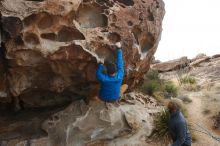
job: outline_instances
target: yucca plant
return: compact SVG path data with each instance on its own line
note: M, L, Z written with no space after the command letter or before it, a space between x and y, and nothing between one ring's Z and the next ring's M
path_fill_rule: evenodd
M162 112L158 113L155 117L154 123L155 125L155 136L162 138L168 138L168 134L169 136L168 131L169 133L168 128L168 123L170 118L170 114L168 110L167 109L163 109Z
M171 139L169 135L169 130L168 125L170 117L170 111L169 113L168 109L163 109L162 111L155 116L154 123L155 129L152 136L155 138L158 138L164 142L170 142L171 140ZM188 117L188 113L185 108L182 107L181 111L186 118ZM194 133L192 133L192 132L191 125L188 125L191 132L190 132L192 135L194 140L195 138L196 140Z

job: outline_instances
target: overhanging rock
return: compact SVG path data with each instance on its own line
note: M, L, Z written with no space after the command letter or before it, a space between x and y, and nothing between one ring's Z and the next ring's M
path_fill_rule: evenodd
M124 55L126 76L124 81L132 87L142 79L142 75L148 71L151 60L155 52L159 42L162 29L162 21L164 14L164 3L160 0L78 0L2 0L0 3L0 8L2 16L1 21L3 28L5 51L4 57L7 61L3 63L5 67L3 73L7 78L0 78L0 89L1 95L7 95L4 99L10 99L10 97L18 97L21 102L26 106L33 107L40 107L50 105L55 105L61 102L64 94L67 99L63 101L69 101L76 97L73 95L84 96L91 96L95 95L98 88L95 76L95 72L97 65L97 60L104 58L107 61L114 61L116 57L115 51L113 45L116 41L121 41ZM0 97L0 101L4 98Z

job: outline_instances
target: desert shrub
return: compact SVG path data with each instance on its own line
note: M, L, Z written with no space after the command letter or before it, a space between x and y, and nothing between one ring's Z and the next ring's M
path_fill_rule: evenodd
M151 96L157 91L160 89L160 83L156 82L158 81L150 80L152 81L145 81L142 87L142 91L146 94L150 95Z
M166 102L164 100L164 93L159 90L160 91L156 91L153 95L154 98L161 103L162 103Z
M171 82L166 82L164 88L165 92L169 94L171 96L176 97L178 93L178 89L176 85L175 85Z
M189 70L189 68L179 68L181 69L176 72L177 74L177 78L180 85L182 84L181 79L181 78L187 74L188 74Z
M177 95L178 90L176 86L170 81L171 82L165 82L164 80L160 79L158 71L152 70L151 70L145 75L145 79L142 85L142 89L141 87L142 92L151 96L154 96L156 99L158 96L158 99L164 98L164 96L169 97L176 97Z
M198 85L196 84L186 84L182 85L182 88L187 91L198 91L202 88Z
M156 136L161 138L168 137L169 133L168 128L168 123L170 118L170 114L168 110L164 109L163 110L163 111L159 113L155 116L154 123L155 127L155 131L154 135L156 135Z
M149 70L145 77L147 80L154 80L159 81L160 80L159 76L159 72L156 70Z
M193 123L188 123L188 127L191 135L192 141L192 142L196 142L198 139L196 133L196 132L193 127Z
M195 84L196 83L196 79L192 76L188 75L184 75L186 76L182 76L180 79L180 82L183 84Z
M143 84L142 87L142 91L146 94L151 95L149 96L153 96L155 92L159 91L161 88L161 80L160 80L158 71L154 70L149 70L147 74L145 75L145 79Z

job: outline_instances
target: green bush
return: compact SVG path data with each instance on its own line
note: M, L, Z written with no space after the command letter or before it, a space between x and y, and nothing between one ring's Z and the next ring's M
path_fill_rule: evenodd
M165 92L174 97L176 97L178 93L178 88L171 82L166 82L165 85L165 89L164 87Z
M178 90L176 86L170 81L171 82L165 82L165 81L160 79L159 76L159 75L158 71L154 70L151 70L146 74L144 83L142 85L142 92L144 92L144 93L149 95L152 96L156 97L156 93L159 92L159 93L163 93L163 96L172 97L170 96L176 97L177 95Z
M155 116L154 122L155 126L155 131L154 135L156 135L158 137L162 138L167 137L169 133L168 128L168 123L170 118L170 114L168 110L163 109L163 111L159 113Z
M142 87L142 91L146 94L150 95L151 96L157 91L160 89L160 84L156 81L152 80L150 81L145 81Z
M159 76L159 72L156 70L149 70L145 77L147 80L155 80L159 81L160 80Z
M189 75L185 75L187 76L184 76L180 78L180 82L183 84L195 84L196 83L196 79L193 77Z

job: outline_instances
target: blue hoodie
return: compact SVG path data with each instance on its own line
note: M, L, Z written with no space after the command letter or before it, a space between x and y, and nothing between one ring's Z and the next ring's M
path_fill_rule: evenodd
M124 75L124 71L122 50L120 49L117 50L117 55L116 68L117 70L115 76L110 76L106 74L103 73L103 72L105 68L102 64L99 64L98 68L96 72L96 77L99 82L100 82L101 86L101 88L99 94L100 98L104 101L108 102L112 102L117 101L120 97L120 89Z

